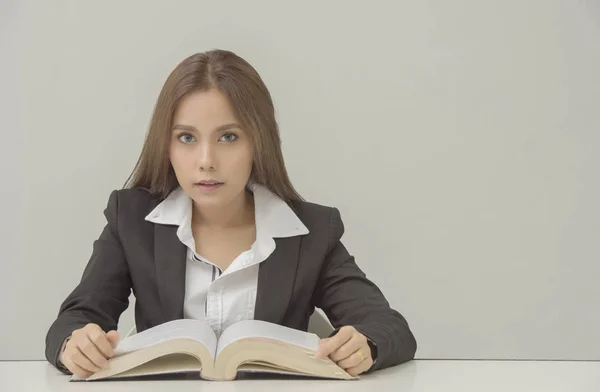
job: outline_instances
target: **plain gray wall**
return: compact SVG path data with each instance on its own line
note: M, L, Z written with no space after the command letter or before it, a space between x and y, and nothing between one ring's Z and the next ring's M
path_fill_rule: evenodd
M2 208L0 291L1 319L0 359L43 359L45 334L61 303L79 279L104 222L102 213L111 190L121 187L137 159L157 95L169 72L188 54L219 47L234 50L257 67L274 96L281 128L285 158L294 183L307 200L340 207L347 230L343 241L393 305L407 317L419 341L418 358L600 359L600 207L600 153L600 7L597 2L564 0L456 1L234 1L110 1L96 2L31 0L2 2L0 75ZM121 331L132 326L132 308L122 318Z

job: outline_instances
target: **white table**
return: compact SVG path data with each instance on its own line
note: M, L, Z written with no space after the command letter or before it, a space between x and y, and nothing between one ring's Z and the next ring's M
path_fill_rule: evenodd
M600 392L600 362L551 362L519 361L459 361L437 360L416 360L399 366L375 372L365 376L360 381L341 381L261 379L240 380L229 382L215 382L179 379L174 380L81 382L68 382L68 376L62 375L47 363L42 361L10 361L0 362L0 392L88 391L114 392L193 391L238 391L249 392L270 390L285 391L333 391L348 392L359 391L380 392L434 392L438 391L461 392L538 392Z

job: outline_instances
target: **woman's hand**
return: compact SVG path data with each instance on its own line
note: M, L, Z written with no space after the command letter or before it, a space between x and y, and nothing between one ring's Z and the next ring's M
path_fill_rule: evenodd
M119 340L119 335L115 330L106 333L96 324L87 324L86 326L73 332L64 349L60 357L60 362L70 371L75 375L79 377L87 377L96 372L108 366L108 359L114 355L113 349L117 344Z
M332 337L321 340L319 349L315 357L318 359L328 356L349 374L353 376L356 376L370 369L373 364L373 360L371 350L367 342L367 338L351 326L344 326Z

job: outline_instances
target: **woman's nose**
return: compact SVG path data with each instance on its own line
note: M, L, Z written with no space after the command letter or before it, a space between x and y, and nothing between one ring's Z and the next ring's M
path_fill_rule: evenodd
M208 143L204 143L206 144L201 145L198 152L198 168L203 171L210 170L215 170L215 161L214 163L215 156L214 147Z

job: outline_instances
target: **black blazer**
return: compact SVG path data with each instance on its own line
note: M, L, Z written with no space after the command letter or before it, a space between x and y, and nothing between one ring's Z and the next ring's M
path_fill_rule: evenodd
M254 318L306 331L315 306L321 308L336 328L346 325L352 325L377 345L377 361L371 370L383 368L413 359L416 349L416 341L404 317L390 306L376 285L366 278L340 240L344 227L338 209L305 202L291 202L290 206L309 230L307 235L276 239L276 250L260 265ZM62 304L57 318L50 327L46 337L46 359L58 368L58 359L63 341L75 330L89 323L96 323L105 331L116 330L119 317L128 306L128 299L132 289L135 296L135 321L138 332L168 321L183 318L183 309L185 282L186 248L176 236L176 227L149 222L144 219L162 200L142 188L113 191L104 212L108 223L94 244L91 257L85 268L80 282Z

